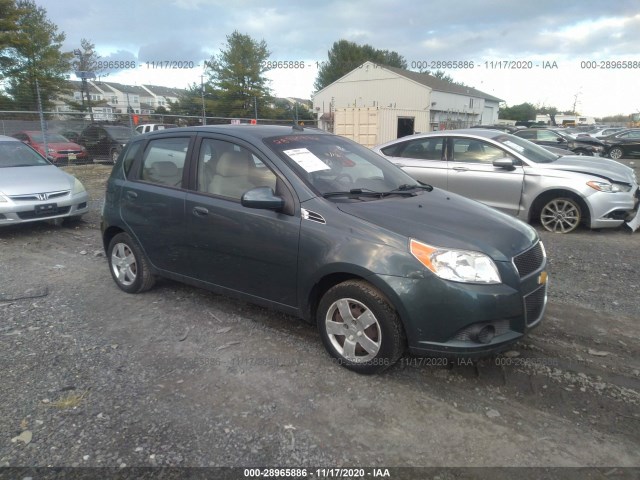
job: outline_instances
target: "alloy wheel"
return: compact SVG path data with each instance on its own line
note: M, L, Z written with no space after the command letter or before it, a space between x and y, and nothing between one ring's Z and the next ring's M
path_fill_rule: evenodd
M551 232L568 233L576 229L580 223L581 217L579 206L573 200L565 198L558 198L550 201L543 207L540 216L541 222L544 228Z
M351 298L342 298L332 303L327 312L325 322L327 334L332 345L341 356L351 362L358 363L370 361L376 357L380 349L382 338L382 333L379 322L371 310L363 303Z

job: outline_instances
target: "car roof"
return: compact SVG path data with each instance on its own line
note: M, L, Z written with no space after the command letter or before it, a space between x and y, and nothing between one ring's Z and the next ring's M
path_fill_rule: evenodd
M145 138L152 138L156 136L173 135L182 132L219 133L246 139L260 140L264 138L288 135L295 135L318 134L331 135L331 133L311 127L300 127L276 125L260 125L243 124L239 125L215 125L205 126L183 127L155 131L145 134Z

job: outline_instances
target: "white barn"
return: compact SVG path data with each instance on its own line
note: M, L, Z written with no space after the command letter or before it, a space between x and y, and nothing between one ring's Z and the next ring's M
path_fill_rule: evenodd
M452 128L462 128L480 124L497 124L500 99L470 87L456 85L426 74L366 62L318 92L313 97L313 106L318 116L318 127L349 137L365 145L370 146L413 133Z

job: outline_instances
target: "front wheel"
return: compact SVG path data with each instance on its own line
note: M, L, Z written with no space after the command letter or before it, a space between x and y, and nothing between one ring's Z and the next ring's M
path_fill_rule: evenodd
M618 159L622 158L623 154L622 148L618 147L613 147L609 152L609 156L611 159L618 160Z
M362 281L353 280L344 282L333 287L321 298L317 313L317 321L323 343L328 352L343 366L358 373L371 374L380 372L397 362L404 352L406 344L405 334L397 314L383 294L369 284Z
M542 208L540 214L540 220L543 227L549 231L559 233L569 233L576 229L580 223L582 215L580 207L575 200L568 198L554 198L546 203Z
M151 273L146 259L138 246L127 233L119 233L113 237L109 244L107 251L107 257L111 274L115 282L120 289L128 293L139 293L148 290L153 286L155 279Z
M575 154L579 156L592 156L594 155L590 152L586 150L580 149L578 149L574 151Z

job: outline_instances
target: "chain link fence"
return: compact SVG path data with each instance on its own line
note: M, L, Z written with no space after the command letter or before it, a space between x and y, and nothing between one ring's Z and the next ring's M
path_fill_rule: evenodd
M161 125L165 127L233 124L294 125L294 119L233 118L208 116L197 116L162 114L121 114L103 111L96 107L91 115L87 112L0 111L0 135L16 137L30 145L44 155L55 164L74 164L104 162L111 162L129 138L145 131L144 125ZM301 122L306 126L316 126L316 121L305 120ZM82 154L83 149L87 154Z

